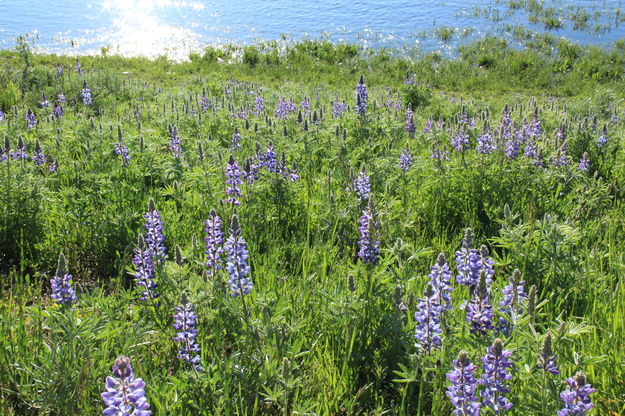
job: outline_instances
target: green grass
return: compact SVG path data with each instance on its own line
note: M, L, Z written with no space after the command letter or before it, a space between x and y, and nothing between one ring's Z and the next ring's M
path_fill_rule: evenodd
M8 116L0 129L14 150L21 135L31 155L37 139L48 158L58 161L57 173L23 160L0 161L0 269L3 292L0 310L0 410L7 415L93 415L104 410L100 394L116 356L129 355L136 375L145 380L147 397L154 415L393 414L449 414L452 409L445 392L453 359L464 349L477 365L497 334L471 335L461 304L470 298L467 289L454 283L453 308L445 318L442 350L423 355L414 345L414 314L438 253L444 252L455 275L454 255L468 226L475 231L475 246L487 245L496 261L492 300L497 312L502 288L516 267L538 292L536 312L524 315L505 342L515 361L510 397L515 415L556 414L565 378L584 370L595 388L596 415L625 413L625 355L622 350L625 308L625 216L623 210L624 48L587 48L544 37L522 50L510 49L503 40L490 38L462 47L456 60L432 54L400 57L389 51L370 53L354 46L308 41L281 50L273 44L207 50L184 63L117 57L80 57L85 76L73 72L74 58L0 52L0 106ZM225 233L234 209L226 203L224 169L230 154L230 138L237 127L243 136L242 149L234 154L240 165L271 140L290 166L296 162L301 179L293 184L264 172L256 183L243 187L242 203L236 209L249 250L253 291L244 301L230 296L225 270L210 278L205 270L203 224L212 208L223 218ZM157 309L141 301L132 276L132 258L150 198L162 215L168 258L157 274L162 305ZM518 126L538 108L543 132L538 144L545 166L537 168L522 154L513 161L500 150L487 157L475 153L475 142L487 117L497 138L500 114L507 103ZM358 220L364 206L348 188L364 165L369 174L380 225L381 261L374 267L357 260ZM199 376L178 359L171 316L183 292L195 304L204 371ZM69 307L54 305L50 298L50 283L60 251L66 255L79 301ZM478 123L468 130L472 148L462 156L452 150L449 163L435 164L429 153L435 144L447 149L461 111ZM297 123L297 112L284 121L273 116L278 98L291 96L298 105L306 95L322 122ZM354 105L354 89L360 75L364 73L369 93L367 117L357 117L352 109L339 119L331 117L333 99ZM542 339L551 331L562 376L545 376L535 368ZM63 119L45 121L50 109L37 108L42 92L51 100L62 90L68 99ZM569 166L556 168L549 162L563 143L555 141L555 130L566 124ZM178 126L185 154L178 160L169 153L167 125ZM266 114L250 114L246 120L231 117L229 109L253 108L258 92L265 98ZM124 168L114 152L118 127L130 152L130 165ZM399 154L408 147L415 163L404 175L398 167ZM405 105L414 107L415 134L404 131ZM93 92L95 104L85 107L79 98L85 80ZM395 100L400 91L404 106L399 112L383 107L390 93ZM24 118L27 107L37 112L37 128L26 130ZM610 142L601 149L594 144L604 123L608 126ZM216 110L200 111L197 102L205 89ZM428 117L445 120L445 127L422 133ZM582 153L590 153L590 173L575 170ZM176 245L185 259L180 265L175 260ZM56 76L56 64L63 64L64 76ZM415 85L403 83L413 73ZM609 121L614 109L620 121Z

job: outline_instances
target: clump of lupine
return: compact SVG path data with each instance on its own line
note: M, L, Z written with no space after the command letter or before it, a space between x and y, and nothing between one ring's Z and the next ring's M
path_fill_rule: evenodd
M365 201L369 200L371 191L370 179L365 167L363 167L359 174L354 181L353 188L357 195L360 201Z
M444 253L440 253L437 258L436 263L430 267L430 272L428 276L430 278L430 282L435 292L437 303L444 309L451 309L452 305L451 292L452 292L451 281L452 274L445 257Z
M400 155L399 160L399 166L402 171L402 172L406 173L410 168L413 164L412 156L408 148L404 148L404 149Z
M185 361L198 373L203 371L200 354L201 350L196 338L198 333L196 326L197 317L194 312L193 304L189 302L185 295L183 294L180 305L175 307L174 321L173 325L177 333L175 340L181 344L179 354L179 358Z
M456 279L459 284L463 284L473 289L477 285L480 273L479 254L478 250L472 248L473 244L473 236L471 228L467 228L462 243L460 250L456 251L456 261L459 274L457 275Z
M91 95L91 90L88 86L86 81L84 81L82 90L81 91L82 101L84 105L90 106L93 104L92 93Z
M150 416L149 404L146 398L145 391L146 383L140 378L135 378L129 358L124 356L119 356L112 367L113 377L107 375L105 385L105 392L101 394L103 400L107 408L101 413L105 416Z
M248 277L251 268L248 264L248 258L249 254L247 248L247 244L243 238L237 216L235 214L231 220L230 228L229 230L230 234L224 246L227 256L226 270L230 277L229 283L234 297L240 296L242 297L249 294L253 288L253 283Z
M66 261L64 254L60 253L58 261L58 264L54 278L50 280L51 286L51 299L60 305L69 305L76 301L77 297L75 291L72 286L72 281L73 277L68 273Z

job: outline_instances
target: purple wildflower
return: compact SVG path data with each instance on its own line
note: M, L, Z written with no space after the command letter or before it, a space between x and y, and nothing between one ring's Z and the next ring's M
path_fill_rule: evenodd
M78 60L77 60L75 64L75 70L78 74L83 75L83 73L82 66Z
M242 193L239 187L243 183L241 179L243 173L232 155L231 155L225 170L226 180L226 184L229 185L226 190L226 194L229 195L227 201L233 205L240 205L240 202L237 198L242 196Z
M455 252L457 267L459 273L456 278L457 283L466 285L470 288L475 287L478 283L481 266L479 256L478 250L472 248L473 242L473 236L471 228L467 228L463 239L461 249Z
M66 103L66 99L64 93L60 92L57 97L57 101L62 104Z
M278 170L278 156L275 150L273 143L270 141L267 146L264 155L261 156L262 166L270 172L275 174Z
M496 148L493 143L492 134L486 125L481 133L477 137L477 141L476 152L483 154L492 154Z
M471 326L470 332L484 335L489 330L494 329L492 321L494 316L490 302L490 295L486 280L486 275L483 271L480 275L478 284L473 296L468 306L466 320Z
M209 215L209 217L206 221L204 230L206 234L205 240L206 248L206 254L207 260L205 264L208 269L211 276L214 276L215 272L221 268L221 256L224 251L223 245L224 235L221 229L222 223L221 219L213 209Z
M56 160L53 159L50 164L48 171L51 173L56 172L58 168L58 166Z
M151 252L153 261L158 262L165 258L165 251L163 229L163 224L160 213L156 210L155 205L153 200L150 199L148 211L142 216L146 221L145 227L146 231L145 242L149 251Z
M83 88L81 91L82 100L83 104L90 106L94 102L92 101L91 88L90 90L85 80L83 84Z
M151 300L155 306L159 306L159 303L155 301L159 296L155 289L159 286L154 281L155 276L154 267L153 254L150 249L146 246L143 235L138 235L138 245L134 252L134 256L132 262L135 269L133 275L136 280L136 284L141 287L143 291L140 299L143 301Z
M580 171L588 172L590 164L590 162L589 157L587 152L584 152L581 158L577 167L577 170Z
M552 337L551 333L547 333L542 343L536 368L543 370L544 374L548 372L554 375L558 375L561 373L557 367L557 357L553 350L552 341Z
M0 108L0 122L4 123L6 119L5 114Z
M400 155L399 160L399 166L402 171L404 173L408 171L413 164L412 156L408 148L406 147L402 152Z
M510 322L509 322L513 316L518 316L522 314L523 310L521 306L521 300L527 298L524 287L525 281L521 280L521 273L519 269L515 269L510 278L509 283L502 289L503 297L502 301L499 302L501 315L497 330L508 337L513 328Z
M203 371L201 364L201 359L200 355L201 351L200 347L196 340L198 331L195 327L197 321L197 317L194 312L193 304L187 301L186 296L183 295L180 306L174 308L176 313L173 315L174 321L173 325L177 332L177 334L174 340L181 343L179 354L179 358L189 363L196 373Z
M59 256L57 269L54 278L50 280L51 286L51 299L60 305L60 304L69 305L77 300L76 294L72 286L72 275L68 274L65 257L62 253Z
M591 401L590 395L597 391L589 384L587 384L586 375L579 371L574 377L570 377L566 381L569 386L566 391L562 392L560 396L566 406L557 412L557 416L583 416L595 406Z
M309 115L310 111L310 102L308 97L306 95L303 100L302 100L300 104L300 108L304 111L304 115L307 117Z
M61 102L56 101L53 105L52 111L52 115L55 119L59 119L63 117L63 108L60 103Z
M29 156L26 149L26 146L21 136L18 136L18 143L16 148L14 151L10 151L9 154L14 160L28 160Z
M474 375L477 366L471 363L466 352L462 351L458 355L457 359L453 361L454 370L446 374L451 383L447 390L446 395L450 398L452 405L456 408L452 413L456 416L479 416L481 404L478 402L478 398L475 394L478 383Z
M206 90L204 87L202 95L200 99L200 107L202 111L207 111L210 107L210 103L209 99L206 94Z
M450 285L452 274L444 254L440 253L437 258L435 265L430 267L431 270L428 276L430 279L430 283L435 291L436 301L441 307L443 309L452 309L451 298L452 287Z
M363 117L366 113L367 105L367 98L368 98L366 85L365 84L364 75L361 75L358 83L356 87L356 103L355 108L356 114L363 115Z
M241 143L242 137L240 133L239 132L238 128L235 128L235 130L231 137L231 151L234 152L241 149L242 148Z
M369 175L368 175L364 166L362 170L354 181L353 187L355 192L356 192L360 201L364 201L369 199L371 190L370 181Z
M533 137L537 139L539 139L541 135L542 131L542 124L539 117L538 112L538 107L535 107L533 116L528 129L528 133Z
M608 126L604 125L602 131L600 135L597 139L597 146L600 147L601 147L608 143L609 137L608 139L608 134L607 127Z
M568 165L568 159L567 155L568 147L568 143L565 141L560 148L552 158L551 161L552 166L557 167L563 167Z
M248 255L247 245L241 234L241 231L237 216L235 215L231 219L230 234L224 246L228 256L227 260L226 269L230 276L229 284L233 292L231 296L244 296L249 294L253 288L253 282L247 277L250 271L250 266L247 265Z
M183 156L182 140L178 133L177 127L173 125L168 125L168 131L170 139L169 140L169 148L175 158L180 158Z
M59 64L61 63L57 64L57 68L56 69L58 78L59 76L60 78L63 74L63 68L61 64Z
M493 280L494 274L494 260L489 255L489 250L485 245L481 245L479 253L479 258L478 263L480 268L480 272L484 272L486 276L486 282L489 288Z
M505 144L505 154L508 158L515 159L518 157L520 150L520 143L516 135L511 135Z
M36 140L35 145L35 147L33 155L33 161L35 166L40 166L46 163L46 156L43 152L41 148L40 144L38 140Z
M276 117L283 120L287 119L289 115L297 110L297 107L295 103L283 97L283 98L279 99L275 112Z
M416 324L414 337L417 342L417 347L428 354L432 348L440 348L442 343L440 335L442 332L440 325L440 317L443 307L437 301L437 295L431 283L428 283L424 292L424 298L419 299L418 309L415 313L415 318Z
M257 95L255 99L254 107L255 109L255 113L258 115L262 114L265 110L264 98L260 95Z
M48 108L50 105L48 100L45 94L45 93L42 92L41 96L41 100L40 105L42 108Z
M512 364L509 358L513 354L508 350L504 350L501 339L495 339L492 345L487 348L487 353L482 359L484 373L479 381L486 388L479 393L484 400L484 405L491 408L495 415L499 415L509 410L513 406L504 395L510 392L506 382L513 378L509 370Z
M433 124L434 121L432 117L430 116L426 122L426 123L423 129L423 133L427 133L431 132Z
M377 264L379 257L379 247L380 243L379 238L379 224L376 219L375 209L372 198L371 200L370 198L368 206L362 213L362 215L359 220L359 225L358 229L360 233L360 237L358 241L359 249L358 255L364 264Z
M405 124L405 125L404 129L409 133L413 133L415 132L415 128L413 120L413 113L412 109L409 104L406 109Z
M466 152L469 148L470 142L468 133L462 129L458 129L453 135L451 139L451 145L457 152L461 153Z
M335 101L333 104L332 116L336 118L341 118L343 114L347 109L347 104L343 101L344 102Z
M105 416L150 416L151 412L145 396L145 382L140 378L135 378L130 362L129 357L121 356L116 359L112 369L113 373L113 377L107 376L105 386L106 392L100 394L107 408L101 413Z
M25 118L27 124L27 128L30 129L34 128L37 124L37 120L36 116L33 111L29 108L28 109Z

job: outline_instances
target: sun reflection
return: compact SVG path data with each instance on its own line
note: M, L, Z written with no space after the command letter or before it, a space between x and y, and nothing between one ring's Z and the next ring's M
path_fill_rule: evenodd
M199 49L200 41L197 34L192 30L167 23L167 16L174 9L189 9L193 12L204 9L204 5L197 2L170 0L104 0L102 6L102 12L111 15L113 27L102 36L101 42L112 46L112 52L132 56L142 55L152 58L162 55L178 60L185 60L192 51Z

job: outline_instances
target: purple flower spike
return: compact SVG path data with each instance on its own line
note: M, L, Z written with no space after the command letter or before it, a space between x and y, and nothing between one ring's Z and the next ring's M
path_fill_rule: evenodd
M101 413L105 416L150 416L151 412L145 396L145 382L140 378L135 379L130 362L129 357L121 356L116 359L112 369L113 373L113 377L107 376L105 386L106 391L101 396L107 408Z
M206 252L207 260L205 264L208 269L212 277L217 270L221 269L221 265L222 261L221 256L224 251L223 245L224 235L221 229L222 223L221 219L213 209L209 215L209 217L206 221L204 230L206 233L205 241L206 245Z
M133 274L137 285L142 288L141 301L151 301L156 308L160 304L155 300L160 296L156 291L158 286L154 281L155 276L154 267L154 262L152 257L152 253L146 246L145 241L142 235L139 235L138 240L138 245L134 252L133 263L135 270Z
M588 172L590 166L590 162L589 157L587 152L584 152L584 153L578 164L577 169L579 171Z
M463 240L461 249L455 252L457 267L459 273L456 278L457 283L466 285L470 288L474 288L478 282L481 265L479 261L479 253L476 249L472 249L473 241L472 229L467 228Z
M33 155L33 161L35 166L41 166L45 164L47 159L41 148L40 144L38 140L36 140L35 147Z
M493 319L494 315L489 301L490 295L486 280L486 274L482 272L479 278L479 282L473 297L469 303L466 318L466 322L471 325L470 332L482 335L486 334L488 330L493 330Z
M499 415L509 410L513 406L504 395L510 392L506 384L512 377L509 370L512 365L510 360L511 352L507 350L503 350L503 345L501 339L495 339L491 347L488 347L486 355L482 359L484 373L479 381L486 388L479 393L484 400L484 405L491 408L495 415Z
M591 385L587 383L585 374L579 371L574 377L571 377L566 380L568 386L567 390L561 393L560 396L566 406L557 412L557 416L583 416L595 406L591 401L590 396L596 391Z
M37 120L36 116L33 111L29 108L26 113L25 118L27 125L27 129L31 129L37 126Z
M347 104L344 102L334 101L333 105L332 116L336 118L341 118L344 112L347 111Z
M379 224L375 217L375 210L373 200L370 198L368 207L363 212L359 220L359 225L358 229L360 233L360 237L358 241L359 249L358 255L364 264L377 264L379 257L379 247L380 243L379 238Z
M226 268L230 276L229 284L233 292L231 296L244 296L249 294L253 288L253 282L247 277L251 269L247 263L249 252L248 254L247 245L241 234L241 231L237 216L235 215L231 219L230 235L225 244L225 249L227 253L228 257Z
M440 335L442 332L440 325L440 318L443 308L437 301L437 294L431 283L428 283L424 292L424 298L419 299L418 309L415 313L416 328L414 337L417 342L417 347L428 354L432 348L440 348L442 343Z
M553 352L552 341L552 337L551 333L547 333L542 343L541 350L539 356L537 367L545 372L548 372L554 375L558 375L561 373L557 367L557 356Z
M183 154L182 141L181 137L179 136L177 128L173 125L169 125L168 128L169 138L170 136L169 143L169 148L175 158L181 158Z
M508 337L513 328L510 322L509 322L513 316L519 316L524 312L521 306L521 301L528 297L524 289L525 281L521 281L521 272L516 268L509 280L509 284L502 289L503 299L500 303L500 311L501 315L497 330Z
M359 201L365 201L369 199L371 190L370 181L369 175L368 175L364 166L363 168L354 182L353 187L358 196Z
M406 173L410 168L413 164L412 156L408 148L406 147L402 152L400 155L399 160L399 166L402 171L402 172Z
M83 84L83 88L81 91L83 105L84 104L89 106L93 104L91 92L85 80Z
M366 114L367 106L367 97L368 99L367 89L365 84L364 75L361 75L358 83L356 87L356 103L355 108L356 114L364 116Z
M165 251L163 229L163 223L161 219L160 213L156 210L155 205L153 200L150 200L148 212L143 217L146 221L145 227L146 229L146 234L145 241L148 249L152 254L153 260L157 262L165 259Z
M409 133L413 133L415 132L415 128L413 120L413 113L412 109L409 104L406 109L405 122L405 130Z
M474 375L477 366L471 363L466 352L459 352L457 359L453 361L454 368L451 372L447 373L447 377L451 383L447 390L446 394L450 399L452 404L455 408L452 415L459 416L479 416L481 406L475 393L478 383Z
M241 150L242 146L241 145L242 137L237 128L235 128L235 130L231 137L231 151L234 152L240 150Z
M243 175L243 173L233 156L231 155L225 170L227 188L225 193L228 195L227 202L232 203L230 204L237 206L241 204L237 197L242 197L242 193L239 187L243 182L241 178Z
M452 274L443 252L437 256L436 264L430 267L431 271L428 277L430 278L430 282L435 292L436 300L439 305L444 309L452 309L451 298L452 287L450 285Z
M173 325L177 332L177 336L173 339L181 344L181 348L179 352L179 358L189 363L196 372L202 372L201 359L200 355L201 351L200 347L196 340L198 331L196 328L197 317L194 312L193 304L187 301L186 296L183 295L180 306L175 307L174 321Z
M67 271L65 256L61 253L58 260L58 264L55 276L51 281L51 292L52 290L51 298L58 304L69 305L77 300L76 294L72 286L72 275L68 274Z

